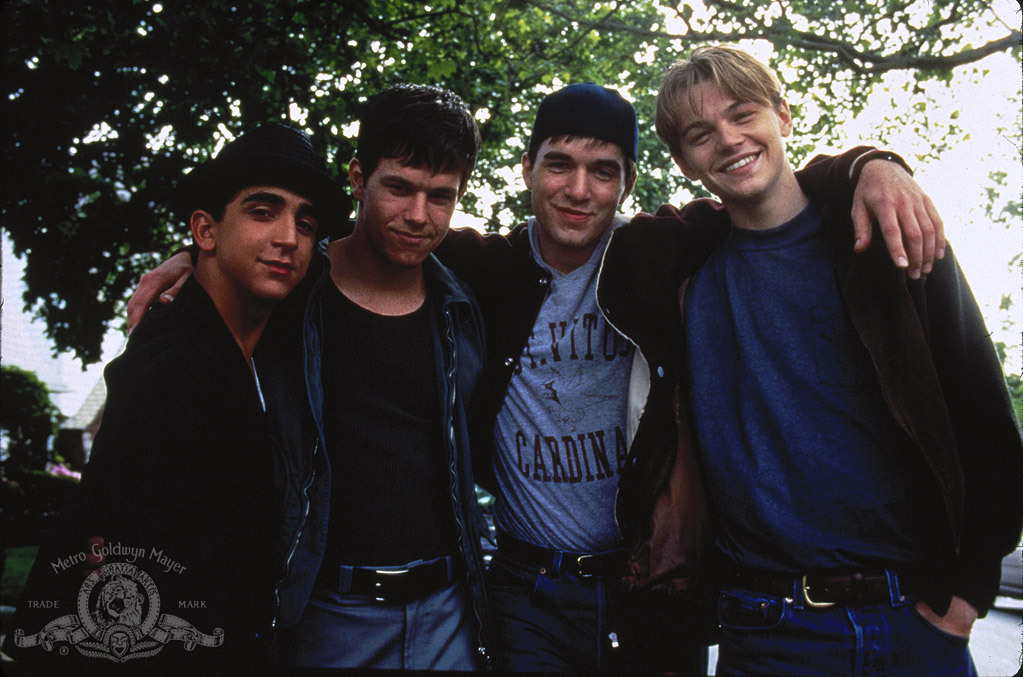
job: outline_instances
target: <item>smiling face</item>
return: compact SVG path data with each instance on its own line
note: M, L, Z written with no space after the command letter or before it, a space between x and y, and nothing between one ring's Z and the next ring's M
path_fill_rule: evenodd
M350 165L349 175L354 197L360 204L353 237L366 243L378 262L386 268L409 269L418 267L445 237L453 214L461 195L462 171L458 169L444 172L435 172L426 167L408 166L393 158L380 159L372 174L366 177L358 159L353 159Z
M613 143L587 137L557 138L544 139L532 162L526 154L522 158L523 176L527 188L531 190L532 209L539 225L539 239L544 261L563 272L574 270L588 259L600 238L610 226L619 206L630 192L635 178L627 178L626 161L620 147Z
M784 138L792 133L792 120L788 106L784 101L775 107L751 101L740 101L732 93L712 82L705 80L691 89L681 117L679 151L672 156L686 177L700 182L719 198L729 211L768 211L795 196L790 194L793 188L798 192L798 186L785 155Z
M225 207L222 217L217 221L207 212L198 209L191 216L191 226L196 242L200 248L200 280L209 291L213 288L242 302L259 304L282 299L303 279L310 262L316 238L318 220L313 205L304 197L282 188L271 186L247 186L238 192Z

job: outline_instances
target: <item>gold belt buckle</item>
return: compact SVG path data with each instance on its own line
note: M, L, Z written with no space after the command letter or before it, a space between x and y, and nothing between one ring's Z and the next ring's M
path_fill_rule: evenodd
M592 578L595 574L587 574L582 571L583 561L592 559L595 557L592 555L585 554L576 557L576 567L577 573L580 578Z
M804 599L809 606L813 608L826 608L836 606L836 603L832 602L816 602L812 600L809 594L809 587L807 581L807 575L802 575L801 586Z

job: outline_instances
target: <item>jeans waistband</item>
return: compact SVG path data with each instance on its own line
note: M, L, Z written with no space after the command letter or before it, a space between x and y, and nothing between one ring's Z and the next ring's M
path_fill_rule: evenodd
M500 530L497 535L498 547L498 555L507 557L514 560L548 569L553 574L569 575L581 578L594 578L611 579L620 577L625 563L626 555L623 549L590 554L555 550L532 544L516 538Z
M900 574L893 570L886 570L870 572L820 572L794 575L750 570L737 570L723 575L723 584L790 599L799 607L818 608L836 606L847 606L852 607L888 603L899 605L905 602L906 595L916 591L915 579L907 574Z

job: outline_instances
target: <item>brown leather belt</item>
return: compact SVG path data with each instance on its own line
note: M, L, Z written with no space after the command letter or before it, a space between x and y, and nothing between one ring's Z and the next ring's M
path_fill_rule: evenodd
M593 554L559 551L538 546L518 539L504 532L497 532L498 556L503 556L516 561L545 568L548 572L580 578L617 578L621 576L626 557L623 549Z
M896 584L896 588L903 599L907 593L915 590L913 579L904 575L900 576L893 572L864 572L791 575L752 571L736 571L725 575L724 582L729 585L780 597L792 598L799 591L809 607L846 606L863 606L873 604L890 603L892 599L892 581Z

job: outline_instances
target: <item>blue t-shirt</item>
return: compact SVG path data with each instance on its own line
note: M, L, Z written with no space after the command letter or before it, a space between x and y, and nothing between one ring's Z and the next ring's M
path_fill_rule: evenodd
M914 563L923 549L926 512L938 506L920 498L924 465L887 409L869 355L844 312L834 275L832 250L822 235L822 212L811 205L792 220L774 229L755 231L733 228L728 238L691 281L687 290L685 338L688 352L694 420L708 478L709 497L719 529L718 545L728 560L741 567L793 573L821 569L866 569Z

